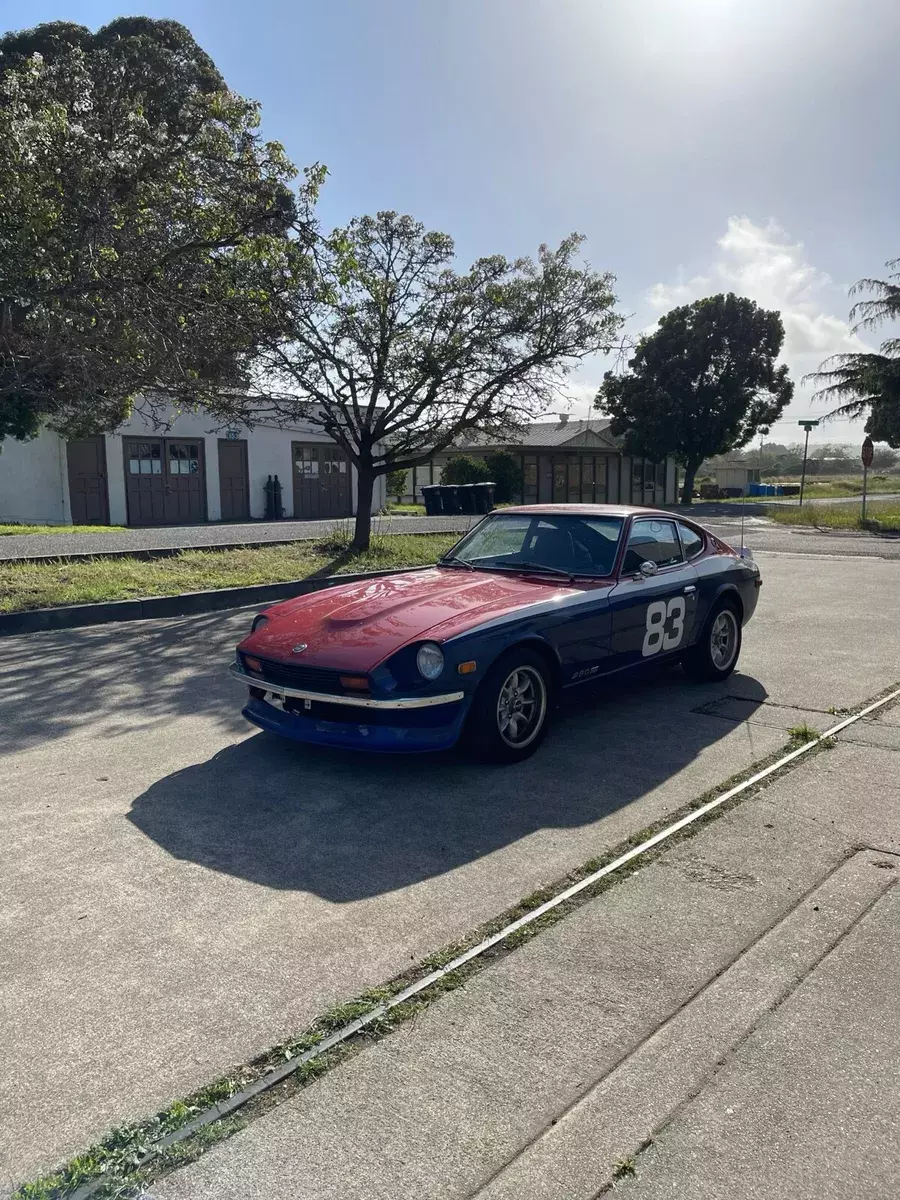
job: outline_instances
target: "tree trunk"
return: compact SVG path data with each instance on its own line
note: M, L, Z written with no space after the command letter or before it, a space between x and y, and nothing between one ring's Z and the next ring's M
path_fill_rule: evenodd
M685 464L685 473L683 483L681 498L681 503L688 505L692 504L693 493L696 474L700 464L699 462L689 462Z
M371 512L376 474L370 465L357 465L357 501L354 537L351 548L355 551L364 551L369 549L371 534Z

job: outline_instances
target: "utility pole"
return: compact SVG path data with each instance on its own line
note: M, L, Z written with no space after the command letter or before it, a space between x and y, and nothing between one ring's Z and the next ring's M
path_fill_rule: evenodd
M808 446L810 430L820 424L819 419L813 420L801 420L797 423L805 429L805 440L803 461L800 490L799 504L802 508L804 491L808 452Z
M874 445L871 437L867 436L863 444L861 454L861 458L863 465L863 479L862 508L861 519L864 524L866 517L867 485L867 477L868 471L872 464L874 452Z

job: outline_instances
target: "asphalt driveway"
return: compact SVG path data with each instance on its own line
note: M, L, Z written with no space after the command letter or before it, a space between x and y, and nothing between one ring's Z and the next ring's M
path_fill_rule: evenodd
M91 628L5 640L0 671L0 840L7 904L0 950L0 997L5 1015L6 1068L0 1081L0 1186L32 1175L79 1150L113 1124L148 1113L302 1027L323 1008L386 978L783 744L787 727L805 719L823 729L832 719L825 710L855 703L900 678L900 651L894 621L900 565L878 560L762 555L765 584L758 614L748 631L740 672L721 687L690 687L676 670L618 692L600 690L565 711L537 757L512 769L488 769L454 756L400 760L334 754L281 743L250 730L239 715L240 691L224 674L231 649L249 622L245 613Z

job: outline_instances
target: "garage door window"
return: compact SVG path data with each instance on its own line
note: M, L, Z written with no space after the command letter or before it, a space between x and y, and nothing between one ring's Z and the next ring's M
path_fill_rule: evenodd
M319 469L319 455L318 446L294 446L294 468L298 474L304 476L305 479L318 479Z
M298 475L309 478L318 477L319 473L318 448L306 446L297 446L295 450L295 468Z
M162 473L161 447L159 443L132 443L130 448L129 465L129 473L133 475L157 475Z
M197 444L179 443L169 445L169 471L171 475L195 475L199 473L199 450Z

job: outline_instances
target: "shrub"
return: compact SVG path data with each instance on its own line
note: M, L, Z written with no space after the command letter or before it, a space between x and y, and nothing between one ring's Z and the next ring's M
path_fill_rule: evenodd
M484 462L461 454L455 454L449 458L442 471L441 482L445 484L471 484L486 481L490 479L487 468Z
M494 498L496 503L509 503L521 497L523 488L523 473L519 457L507 451L501 451L485 456L486 477L495 483Z
M394 496L398 504L402 502L407 490L407 471L404 469L399 469L388 473L386 483L386 488L388 495Z

